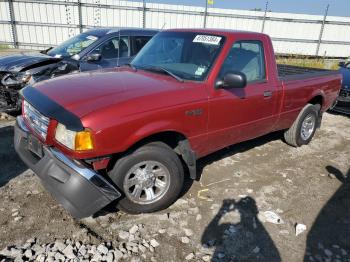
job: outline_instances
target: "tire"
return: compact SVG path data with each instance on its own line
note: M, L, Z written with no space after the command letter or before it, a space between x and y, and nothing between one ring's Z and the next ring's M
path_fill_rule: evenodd
M182 189L184 180L184 172L182 164L176 153L169 147L165 145L156 143L152 143L143 146L131 153L123 157L116 162L113 168L109 173L111 179L124 194L117 204L117 208L127 213L131 214L148 213L158 211L169 207L178 197ZM141 190L142 187L141 195L138 197L134 196ZM134 178L138 181L135 185L130 187L130 185L135 183ZM152 200L152 194L150 194L150 189L153 193L155 198ZM164 183L154 184L160 180ZM158 188L156 187L158 184L163 186ZM128 186L127 181L132 181ZM147 172L146 170L153 170ZM156 178L158 172L158 177Z
M307 145L312 139L315 133L317 126L319 126L320 117L320 110L321 106L319 104L313 105L308 103L302 110L293 124L284 134L284 138L286 143L290 145L295 147L299 147L303 145ZM302 133L303 123L304 121L309 122L305 119L309 119L310 116L314 121L314 125L312 129L308 132L304 131L308 129L304 128Z

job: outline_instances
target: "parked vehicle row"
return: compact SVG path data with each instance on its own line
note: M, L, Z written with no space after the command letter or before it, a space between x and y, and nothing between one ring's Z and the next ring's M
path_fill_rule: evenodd
M273 131L284 130L285 142L296 147L308 144L321 123L323 113L330 108L339 93L342 76L336 71L277 65L270 37L264 34L237 31L205 29L178 29L163 31L154 36L141 50L129 65L117 68L67 75L30 85L23 89L23 114L17 118L14 141L16 151L24 162L37 174L48 191L75 217L79 218L91 215L113 201L118 208L130 213L152 212L166 208L176 200L180 194L186 174L193 179L197 178L196 160L227 146L258 137Z
M343 77L343 80L341 89L338 97L332 110L336 111L341 113L350 114L350 62L347 63L343 62L338 63L340 67L340 71Z
M20 111L21 103L18 93L26 84L30 84L74 72L81 72L120 66L130 62L139 51L158 31L154 30L126 28L104 28L89 30L70 39L55 48L50 48L40 53L28 53L5 56L0 58L0 112Z

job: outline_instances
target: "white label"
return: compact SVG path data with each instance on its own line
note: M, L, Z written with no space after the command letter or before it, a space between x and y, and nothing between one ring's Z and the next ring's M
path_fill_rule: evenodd
M209 35L198 35L194 38L193 42L209 44L214 45L219 45L219 43L222 38L222 37L215 36Z
M98 38L96 36L90 35L86 37L88 40L96 41Z
M195 73L195 75L201 76L205 71L207 69L204 67L198 67Z

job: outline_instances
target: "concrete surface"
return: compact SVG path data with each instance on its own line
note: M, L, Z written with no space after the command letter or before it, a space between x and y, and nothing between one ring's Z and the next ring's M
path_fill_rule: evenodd
M14 152L12 140L13 132L13 120L0 121L0 249L16 244L22 244L28 239L36 237L39 243L50 243L58 239L63 240L70 238L85 243L98 244L109 241L116 245L120 242L120 232L140 223L144 226L144 235L145 239L154 238L161 244L154 253L133 257L145 261L182 261L186 259L195 261L302 261L305 257L305 261L350 261L350 187L348 182L350 178L350 118L345 116L326 113L321 128L309 145L298 148L289 147L281 139L281 133L275 133L230 147L211 155L200 161L200 181L187 181L182 198L168 209L158 213L132 216L119 212L111 205L95 216L78 221L73 219L66 211L62 209L42 187L38 178L28 170ZM297 223L306 225L306 230L299 235L295 236L295 227ZM280 220L274 224L266 211L272 211ZM124 260L129 261L131 256Z

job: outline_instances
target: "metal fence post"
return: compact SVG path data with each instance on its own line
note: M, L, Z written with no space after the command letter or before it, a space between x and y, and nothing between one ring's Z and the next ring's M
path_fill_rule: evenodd
M10 20L12 35L13 40L13 44L14 48L18 48L18 38L17 33L16 22L14 12L13 0L8 0L9 6Z
M78 7L78 11L79 25L79 30L81 34L83 31L82 16L82 7L81 0L77 0Z
M93 8L94 12L94 27L98 27L101 26L101 4L100 0L95 0L94 3L96 7L97 5L96 9L95 7Z
M263 20L261 32L262 34L264 32L266 17L268 5L268 0L266 2L264 15Z
M208 0L205 0L206 3L205 8L204 17L204 21L203 28L206 28L207 18L208 4Z
M319 36L318 42L316 50L316 54L314 55L319 56L320 44L321 46L322 38L323 34L326 20L328 13L329 7L329 3L326 8L322 23Z
M142 20L143 28L147 27L146 26L146 0L143 0L143 11Z

